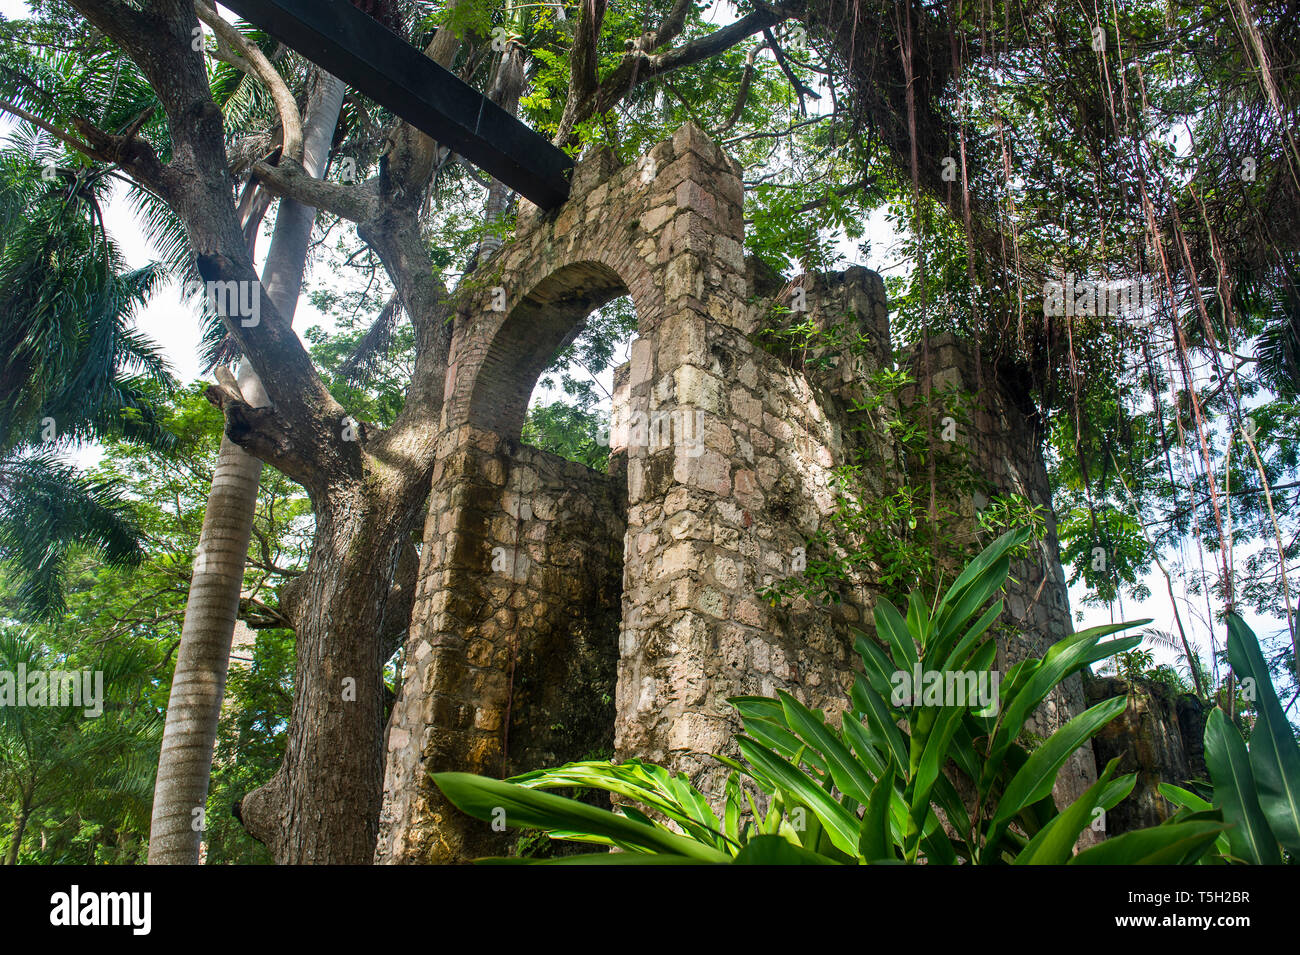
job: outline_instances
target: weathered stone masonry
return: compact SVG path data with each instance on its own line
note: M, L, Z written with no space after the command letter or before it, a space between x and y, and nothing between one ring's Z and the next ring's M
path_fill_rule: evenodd
M719 792L727 771L705 754L727 750L735 726L727 697L787 690L828 711L841 709L852 674L852 629L871 602L867 593L833 607L815 608L801 600L785 610L773 608L757 594L766 581L790 575L795 553L834 507L831 467L845 459L846 444L858 440L846 411L856 359L844 356L837 367L809 378L753 343L752 335L769 313L772 296L757 292L740 325L692 317L683 323L683 336L656 349L636 341L628 376L615 395L616 418L648 420L683 406L699 409L701 448L658 448L637 442L628 448L628 532L624 571L624 625L620 646L616 741L620 755L638 755L687 771L706 791ZM888 347L883 288L877 275L859 269L842 276L818 278L807 287L808 317L822 326L847 312L881 349Z
M813 706L838 711L853 673L852 630L869 619L872 594L867 581L835 607L772 607L757 595L765 579L788 576L796 551L833 509L832 470L862 438L850 409L865 372L892 361L883 284L865 269L803 279L808 315L821 327L847 320L869 348L813 373L754 344L775 302L790 303L793 292L744 261L741 170L698 130L688 125L637 163L623 167L600 152L577 164L571 200L551 215L524 204L515 237L481 270L455 316L443 420L401 691L390 725L378 862L438 862L502 851L500 836L453 811L427 778L430 771L457 770L500 775L590 756L639 756L685 771L706 791L716 793L725 774L706 754L727 750L735 727L727 697L787 690ZM593 310L619 295L630 294L639 320L630 363L616 375L611 473L599 474L518 443L527 401L538 375ZM1047 638L1069 624L1060 570L1020 603ZM1026 488L1046 500L1037 451L1020 433L984 458L991 469L1007 460ZM1072 715L1068 698L1047 719Z
M1054 644L1073 632L1066 581L1060 559L1056 520L1050 507L1051 493L1041 449L1041 426L1028 399L1015 400L1007 385L994 382L992 369L978 367L973 351L949 333L933 337L929 342L930 384L935 393L949 388L973 396L969 424L959 428L958 440L970 448L972 469L987 483L986 492L977 492L968 505L973 523L975 509L985 507L992 497L1015 494L1044 506L1046 527L1034 557L1013 563L1005 595L1006 610L1002 618L1010 637L1000 642L995 667L1002 673L1029 656L1041 656ZM1025 724L1028 731L1042 739L1086 708L1082 678L1077 674L1056 687ZM1073 800L1097 780L1093 753L1083 748L1061 770L1055 789L1058 799ZM923 358L919 348L910 362L917 380L923 380Z

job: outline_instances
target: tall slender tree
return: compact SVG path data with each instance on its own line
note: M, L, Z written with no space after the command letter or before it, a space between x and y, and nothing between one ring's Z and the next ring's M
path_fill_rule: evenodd
M254 520L262 462L224 435L204 519L177 660L156 780L149 852L150 864L195 864L199 858L204 811L230 652L244 580L244 565ZM291 324L300 293L317 211L292 199L282 198L260 282L281 315ZM318 178L325 173L345 91L342 81L318 69L302 123L300 156L305 174ZM269 402L257 372L247 360L242 362L234 385L251 407L263 408ZM274 87L284 84L279 74L265 67L255 71ZM250 59L256 57L250 44L239 38ZM217 25L227 39L234 28ZM287 89L276 91L276 101L287 95Z

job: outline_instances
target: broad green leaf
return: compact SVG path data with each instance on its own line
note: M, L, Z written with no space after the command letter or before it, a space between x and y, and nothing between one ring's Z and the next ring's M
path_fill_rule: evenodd
M497 780L465 773L441 773L432 775L435 784L458 809L485 822L503 817L508 826L546 830L563 829L582 831L639 846L650 851L665 852L705 861L726 862L730 857L712 847L683 836L668 832L577 801Z
M953 648L944 662L942 669L946 670L964 668L962 665L974 644L1001 615L1004 608L1004 602L1000 600L989 607L979 620L963 635L961 639Z
M980 755L976 747L976 736L971 728L978 723L978 719L968 712L954 733L953 758L957 766L970 780L973 786L980 778Z
M736 845L728 846L728 842L704 797L683 779L677 778L661 767L643 763L636 759L617 764L607 761L589 761L566 764L558 768L531 772L506 781L532 789L572 788L577 787L598 789L622 796L659 812L680 825L692 837L711 844L724 851L735 850Z
M925 855L927 864L944 865L958 865L958 854L951 840L938 821L938 817L932 814L931 818L935 821L935 825L927 827L921 838L921 848Z
M867 716L869 733L873 739L881 742L880 750L890 756L900 775L906 775L909 765L909 750L902 733L894 721L890 708L884 699L859 675L854 684L852 694L854 704Z
M1142 640L1141 635L1100 643L1102 637L1135 625L1123 623L1092 628L1063 639L1048 650L1039 666L1022 686L1003 693L1001 710L981 788L985 789L1006 749L1019 734L1026 720L1053 688L1073 673L1092 662L1136 647Z
M1072 865L1178 865L1191 864L1208 850L1225 827L1222 823L1206 822L1186 822L1147 828L1122 834L1080 852L1068 862Z
M1010 568L1009 559L1003 557L991 566L985 574L978 578L960 596L955 604L947 604L940 612L940 618L936 625L937 632L926 648L926 655L929 660L947 655L961 630L980 607L993 597L1004 584Z
M777 717L771 719L755 717L744 719L744 728L747 733L788 760L804 762L820 771L826 771L826 765L823 757L792 732L786 725L779 701L771 701L777 708Z
M951 781L947 776L941 773L935 781L933 789L933 801L942 809L950 824L955 827L964 839L968 836L971 824L966 808Z
M856 855L860 823L856 816L848 812L806 774L756 741L745 736L738 736L737 743L743 756L782 788L808 807L827 828L828 835L836 848L849 855Z
M1225 822L1235 826L1226 833L1234 855L1254 864L1278 864L1281 860L1278 845L1259 803L1251 765L1244 741L1236 727L1231 724L1220 708L1216 707L1211 711L1206 724L1204 743L1206 765L1214 785L1216 802L1221 805Z
M1259 804L1277 841L1293 852L1300 853L1300 751L1272 684L1268 668L1253 632L1237 614L1228 614L1228 658L1237 674L1254 680L1258 720L1250 740L1249 759L1253 771Z
M475 860L476 864L499 865L517 864L528 865L565 865L666 866L719 864L709 861L685 856L662 853L652 854L636 854L624 852L609 852L572 855L541 859L498 857Z
M862 822L858 856L869 863L887 859L891 860L895 857L889 817L889 806L893 795L894 781L893 776L885 776L880 779L871 793Z
M789 727L818 749L825 759L831 776L840 791L864 806L868 802L872 789L872 780L852 754L839 739L825 724L824 720L784 691L778 691L778 696L782 703Z
M838 863L831 859L794 844L779 836L770 835L754 837L735 857L734 864L741 865L834 865Z
M1163 783L1158 784L1158 792L1177 807L1189 809L1193 811L1205 811L1213 808L1212 804L1194 793L1169 783Z
M1130 794L1135 785L1137 778L1137 773L1130 773L1112 780L1098 798L1097 805L1107 811L1113 808Z
M1098 803L1119 763L1118 757L1109 762L1099 780L1062 812L1048 823L1015 858L1014 865L1044 864L1055 865L1065 864L1071 857L1072 851L1081 833L1092 821L1094 808Z
M878 635L884 639L891 649L895 666L899 670L912 671L918 662L917 648L907 623L899 612L888 599L881 597L874 607L874 616Z
M739 823L741 812L739 775L733 771L728 777L725 792L726 803L724 809L724 831L732 842L739 844L740 838Z
M970 562L948 590L941 604L938 616L942 623L945 608L955 603L966 589L975 583L976 579L988 572L989 567L1004 557L1012 549L1029 540L1030 532L1028 528L1018 528L1006 532Z
M1054 732L1052 736L1031 753L1030 757L1013 778L1001 797L992 822L996 824L1014 818L1024 807L1045 797L1051 793L1058 772L1068 759L1103 726L1124 711L1128 701L1123 697L1117 697L1095 705L1072 719Z
M938 720L926 742L925 749L918 764L913 795L911 814L914 823L924 818L922 813L928 811L932 787L951 755L952 741L968 708L967 706L950 706L941 708ZM986 671L992 664L996 653L996 645L990 640L971 661L971 670L977 673Z
M922 656L934 633L933 624L927 603L919 591L915 590L909 594L906 621L907 630L911 636L915 646L919 648L921 652L916 655Z
M887 765L866 729L852 711L846 711L841 717L841 731L846 745L850 745L856 757L874 781L887 771Z
M855 640L855 646L864 663L864 672L870 684L878 693L887 698L891 690L891 677L898 668L875 642L861 633Z

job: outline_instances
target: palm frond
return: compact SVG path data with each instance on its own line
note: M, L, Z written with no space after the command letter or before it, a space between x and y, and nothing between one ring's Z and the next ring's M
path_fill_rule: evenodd
M388 354L392 343L393 335L402 312L400 297L393 293L348 357L339 368L339 374L351 384L360 386Z
M75 548L89 546L101 550L108 564L137 565L143 556L138 530L131 517L129 505L110 483L89 478L73 467L57 460L52 450L37 453L0 459L0 559L10 566L18 582L15 599L20 609L36 618L50 618L64 611L63 583L69 555Z

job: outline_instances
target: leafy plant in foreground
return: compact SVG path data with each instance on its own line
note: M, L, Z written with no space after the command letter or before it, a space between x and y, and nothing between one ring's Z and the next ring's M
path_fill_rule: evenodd
M1236 613L1228 615L1228 657L1234 671L1245 681L1251 681L1258 715L1248 745L1235 725L1218 706L1209 714L1204 735L1205 758L1214 791L1209 801L1183 788L1164 782L1158 790L1178 808L1174 820L1220 818L1231 826L1215 840L1217 860L1258 864L1279 864L1287 854L1293 861L1300 856L1300 750L1273 686L1256 635Z
M1128 623L1097 628L1067 637L1038 658L1011 667L993 699L947 698L942 706L921 693L899 696L900 674L938 673L944 689L973 677L990 681L997 648L989 629L1002 613L1001 600L983 609L1007 580L1012 550L1026 541L1028 530L1008 532L975 559L933 607L913 591L905 615L883 598L874 610L877 631L888 650L861 636L856 645L864 664L839 729L785 692L776 698L742 697L731 701L742 717L745 733L736 739L742 760L716 757L733 769L726 787L721 818L684 777L637 761L577 763L501 781L460 773L435 774L434 781L455 805L476 818L549 831L553 837L618 847L623 853L567 857L556 861L628 864L651 862L849 864L903 862L1002 864L1191 862L1207 851L1224 826L1206 819L1181 821L1121 836L1073 856L1074 847L1099 810L1111 809L1133 789L1135 775L1113 778L1118 760L1112 760L1096 783L1061 812L1050 796L1057 773L1075 751L1126 707L1124 697L1101 702L1065 724L1031 752L1018 742L1028 718L1056 685L1088 664L1139 645L1139 635L1102 642ZM618 812L608 812L539 790L582 786L607 790L624 800ZM765 812L740 780L745 779L768 797Z

